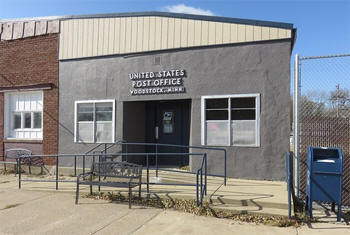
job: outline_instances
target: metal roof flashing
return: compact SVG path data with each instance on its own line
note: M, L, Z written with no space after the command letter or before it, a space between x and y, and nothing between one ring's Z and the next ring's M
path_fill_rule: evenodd
M118 13L92 14L82 15L73 15L59 16L37 17L24 18L10 19L0 19L0 23L12 22L25 21L33 21L48 20L46 21L55 20L60 20L79 19L96 18L131 17L154 16L180 18L185 19L189 19L209 21L231 23L243 24L250 25L261 26L281 28L288 29L293 29L293 24L289 23L278 22L257 20L245 19L227 17L215 16L198 15L179 13L163 12L153 11L148 12L140 12Z

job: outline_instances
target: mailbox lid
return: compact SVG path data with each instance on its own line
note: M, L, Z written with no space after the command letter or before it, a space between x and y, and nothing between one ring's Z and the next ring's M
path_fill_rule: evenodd
M313 147L311 148L313 157L313 161L319 162L332 163L342 161L342 156L341 149L339 148L333 148L317 147Z
M309 163L312 167L312 171L317 171L330 172L342 174L342 152L340 148L330 148L314 147L310 147L309 152L310 150L310 155L311 159L309 159Z

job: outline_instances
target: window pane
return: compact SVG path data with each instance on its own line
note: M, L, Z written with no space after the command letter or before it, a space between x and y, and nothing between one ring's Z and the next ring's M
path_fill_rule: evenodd
M77 138L79 142L93 142L93 123L78 123L78 138Z
M231 108L255 108L255 97L253 98L231 98Z
M20 129L21 127L21 114L19 113L15 113L14 116L14 129Z
M78 117L78 121L93 121L93 104L91 103L84 104L86 103L82 104L78 104L78 111L77 109Z
M255 146L256 144L256 121L252 121L248 120L250 121L233 121L231 122L232 140L232 145L249 146Z
M231 110L231 120L255 120L255 109L251 110Z
M110 112L100 112L96 113L96 121L112 121L112 113Z
M42 117L42 113L40 112L34 112L33 115L34 121L33 119L34 125L33 129L34 128L41 128L41 124L42 120L41 122Z
M80 113L89 112L93 112L93 103L80 103L82 104L78 104L78 112Z
M206 109L219 109L228 108L228 99L226 98L224 99L206 99Z
M24 113L24 128L31 128L31 113Z
M228 110L207 110L206 113L206 120L228 120Z
M105 103L96 103L96 121L112 121L113 103L109 102Z
M113 131L112 127L112 123L97 123L96 126L96 141L99 142L112 142L112 135Z
M228 145L229 134L228 133L228 122L207 122L206 125L206 140L207 145Z
M78 113L78 121L93 121L93 113Z
M108 102L104 103L96 103L96 110L97 112L102 111L108 111L112 112L113 110L113 103L111 102Z

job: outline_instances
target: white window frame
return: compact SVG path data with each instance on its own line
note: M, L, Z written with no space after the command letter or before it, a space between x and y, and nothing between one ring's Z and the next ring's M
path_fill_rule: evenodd
M35 90L33 91L23 91L17 92L19 91L11 92L5 92L4 95L5 100L4 105L4 139L9 140L42 140L43 138L43 131L44 119L43 115L44 111L44 92L41 90ZM18 96L26 94L33 94L35 93L40 93L41 95L42 110L41 111L35 110L11 111L10 97L13 96ZM11 131L18 132L41 132L41 138L22 138L12 137L10 136ZM41 114L41 128L33 128L34 124L34 113L38 112L42 113ZM21 128L14 129L14 114L16 113L21 115ZM31 115L31 128L24 128L24 121L25 123L24 117L25 113L30 113Z
M115 116L116 110L115 103L115 99L106 99L102 100L81 100L75 101L74 108L74 142L77 143L114 143L115 141ZM112 115L112 138L111 142L100 142L96 141L96 123L97 123L95 118L96 114L95 109L95 104L97 103L112 103L113 108ZM78 132L77 126L78 122L77 118L77 110L78 104L88 104L86 103L94 104L93 107L94 107L94 111L93 116L94 114L94 120L92 121L93 125L93 141L86 141L78 140L78 135L77 130ZM101 121L99 122L103 122L105 121Z
M208 145L206 135L207 135L206 130L206 113L205 102L207 99L234 98L255 98L255 113L256 121L255 125L256 131L256 137L255 135L256 144L254 145L233 145L231 144L232 140L232 133L231 127L232 123L231 116L231 102L228 102L228 122L229 120L228 131L229 135L228 142L227 144L219 145L216 146L221 146L244 147L260 147L260 105L261 107L260 100L260 94L258 93L252 93L250 94L242 94L220 95L216 95L202 96L201 99L201 144L204 145Z

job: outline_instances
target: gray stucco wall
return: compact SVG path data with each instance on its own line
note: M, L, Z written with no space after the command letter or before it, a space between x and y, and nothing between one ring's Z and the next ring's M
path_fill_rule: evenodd
M238 94L257 93L261 95L260 137L261 147L227 147L228 155L227 168L229 176L254 179L267 179L278 180L284 178L284 152L289 147L289 142L290 58L291 41L284 40L267 43L243 44L231 46L206 48L138 55L125 57L109 57L80 60L60 61L59 94L59 119L60 123L59 136L59 153L83 152L95 145L73 143L74 117L74 100L91 100L112 98L116 100L116 136L117 140L123 139L123 101L136 101L174 99L192 99L191 112L191 124L190 145L201 145L201 109L200 98L204 95ZM181 94L171 94L132 96L129 91L131 84L128 74L135 72L158 71L185 68L187 76L183 79L186 92ZM214 174L223 174L223 158L214 154L208 154L209 171ZM154 65L154 59L158 55L161 59L160 65ZM190 165L195 169L198 161L193 160Z

